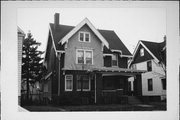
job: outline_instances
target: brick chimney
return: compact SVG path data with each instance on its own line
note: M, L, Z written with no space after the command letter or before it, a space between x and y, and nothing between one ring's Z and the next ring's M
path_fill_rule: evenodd
M54 28L57 29L59 24L59 13L55 13L54 16Z

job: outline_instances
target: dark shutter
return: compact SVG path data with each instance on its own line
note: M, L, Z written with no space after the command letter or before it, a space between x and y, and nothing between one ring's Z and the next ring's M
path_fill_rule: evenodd
M104 66L107 67L111 67L112 66L111 63L111 58L112 60L111 56L105 56L104 59Z

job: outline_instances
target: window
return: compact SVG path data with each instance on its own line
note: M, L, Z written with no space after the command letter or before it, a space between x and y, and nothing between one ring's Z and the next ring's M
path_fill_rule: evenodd
M161 79L162 83L162 89L165 90L166 90L166 79Z
M71 75L66 75L65 78L65 91L72 91L73 89L73 76Z
M78 50L77 53L77 59L78 61L77 62L81 64L85 63L84 62L84 51L82 50Z
M141 48L140 51L140 56L144 56L144 48Z
M86 57L86 64L92 64L92 51L85 51Z
M90 33L88 32L80 32L79 35L79 41L84 42L90 42Z
M78 40L83 41L84 41L84 34L82 33L80 33L80 39Z
M81 91L81 88L82 90L83 91L89 91L90 89L90 77L87 75L77 75L77 86L76 84L77 88L77 91ZM82 85L82 88L81 87Z
M148 79L148 91L152 91L153 89L153 83L152 79Z
M147 71L152 71L152 63L153 62L149 61L147 63Z
M92 65L93 63L93 51L92 50L88 50L78 49L76 53L76 56L77 62L75 63L80 64L88 64Z
M118 66L118 59L117 54L113 54L112 57L112 66Z

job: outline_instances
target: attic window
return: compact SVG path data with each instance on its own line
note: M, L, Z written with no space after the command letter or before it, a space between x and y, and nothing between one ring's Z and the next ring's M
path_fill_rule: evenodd
M88 32L79 32L79 41L82 42L90 42L90 33Z
M144 48L141 48L140 51L140 56L144 56Z

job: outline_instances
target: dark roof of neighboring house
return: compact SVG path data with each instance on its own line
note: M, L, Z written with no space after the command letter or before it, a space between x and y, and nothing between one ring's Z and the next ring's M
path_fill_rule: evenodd
M164 41L160 43L147 41L141 40L141 41L152 53L158 60L161 60L160 55L160 53L163 49L164 48L166 43L164 42L166 41Z
M119 50L121 50L123 55L132 55L123 43L119 38L114 31L106 30L98 30L105 39L106 39L109 44L110 49ZM52 31L52 34L55 44L57 50L63 50L63 46L58 45L58 42L67 34L75 27L73 26L63 25L59 25L56 29L55 31L54 24L52 23L50 23L50 27Z

